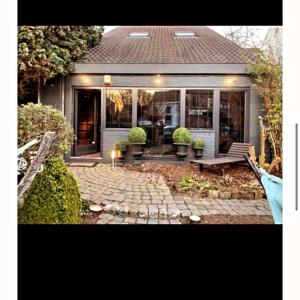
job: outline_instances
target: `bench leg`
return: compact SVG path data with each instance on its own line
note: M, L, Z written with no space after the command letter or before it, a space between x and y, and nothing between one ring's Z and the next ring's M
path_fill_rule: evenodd
M221 173L223 178L225 176L225 172L224 168L221 168Z
M203 164L200 164L199 167L200 172L202 172L204 169Z

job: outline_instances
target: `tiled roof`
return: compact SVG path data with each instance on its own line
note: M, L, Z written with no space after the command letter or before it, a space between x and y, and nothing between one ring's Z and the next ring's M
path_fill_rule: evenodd
M207 27L201 26L121 26L103 35L102 41L90 50L84 62L90 63L135 64L200 64L233 64L244 63L243 55L249 59L253 59L253 53L240 47L234 43ZM150 32L150 38L132 38L127 36L131 32ZM174 37L176 31L185 32L194 32L197 37Z

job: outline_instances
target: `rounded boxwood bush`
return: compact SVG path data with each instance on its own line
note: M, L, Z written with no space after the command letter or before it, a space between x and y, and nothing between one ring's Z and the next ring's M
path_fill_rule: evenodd
M79 190L77 183L72 174L67 168L62 158L56 157L49 160L42 172L37 174L32 183L29 189L25 194L23 203L19 207L19 224L72 224L81 223L82 203Z
M205 143L204 140L200 139L195 139L192 143L192 147L195 149L201 149L205 147Z
M192 135L190 131L186 128L180 127L182 128L177 128L174 132L172 138L173 136L173 139L174 143L183 144L190 144L192 141Z
M49 158L62 155L70 151L73 142L75 137L72 126L67 121L61 111L51 106L29 103L29 104L20 106L18 109L18 145L22 146L35 138L42 139L44 135L48 130L56 133L56 136L51 146L48 157ZM41 143L38 143L25 152L24 157L29 163L29 151L37 151Z
M145 143L147 137L146 133L144 129L140 127L135 127L131 129L128 135L128 141L131 143Z
M117 150L121 151L125 151L127 150L128 142L126 141L120 141L116 143L115 148Z

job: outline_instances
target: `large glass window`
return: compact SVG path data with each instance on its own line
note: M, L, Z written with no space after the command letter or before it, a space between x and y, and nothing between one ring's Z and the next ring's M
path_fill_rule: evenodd
M138 126L143 127L147 133L147 141L145 149L145 154L173 154L174 152L172 137L174 131L180 124L180 90L150 90L139 90L138 95L137 118Z
M211 129L213 126L213 90L186 90L186 111L185 122L187 128L196 129L202 128L207 129Z
M106 91L106 128L132 128L132 91L127 89L110 89Z

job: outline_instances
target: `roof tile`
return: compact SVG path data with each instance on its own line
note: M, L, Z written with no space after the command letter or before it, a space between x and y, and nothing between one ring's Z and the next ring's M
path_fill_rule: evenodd
M236 44L207 27L201 26L121 26L103 35L100 43L90 50L84 61L87 63L113 63L118 64L127 63L132 64L136 63L141 64L206 64L210 63L219 64L232 64L245 63L246 59L254 59L253 52L247 49L242 48ZM132 38L127 35L131 32L150 32L150 38ZM197 37L175 37L175 31L193 31Z

